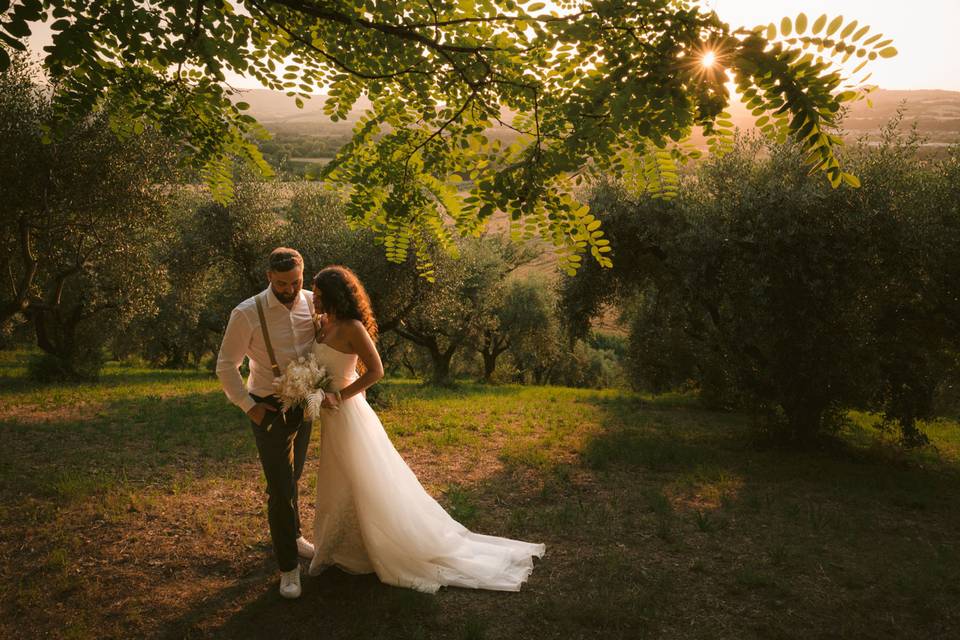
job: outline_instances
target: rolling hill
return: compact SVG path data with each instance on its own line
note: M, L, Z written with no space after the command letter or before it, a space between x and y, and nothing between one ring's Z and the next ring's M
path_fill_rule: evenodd
M920 132L933 145L942 145L960 141L960 92L940 90L886 90L880 89L871 94L872 108L864 100L853 105L844 122L850 135L856 137L875 133L894 116L901 104L905 111L904 123L909 126L916 122ZM346 121L334 123L323 112L323 96L317 96L305 103L304 109L298 109L293 99L280 92L265 90L248 90L238 98L250 104L250 111L269 131L290 135L336 135L349 136L352 125L369 106L369 102L362 98L351 111ZM754 119L742 103L734 103L730 109L734 124L744 130L752 128ZM509 137L511 132L497 131L505 137Z

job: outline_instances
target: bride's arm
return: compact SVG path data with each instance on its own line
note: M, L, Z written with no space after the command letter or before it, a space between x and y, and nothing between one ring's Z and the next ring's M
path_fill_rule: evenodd
M364 391L382 378L384 374L382 362L375 345L361 322L356 320L349 323L347 327L347 336L352 350L356 352L360 361L364 364L365 370L355 381L340 391L341 399L344 400Z

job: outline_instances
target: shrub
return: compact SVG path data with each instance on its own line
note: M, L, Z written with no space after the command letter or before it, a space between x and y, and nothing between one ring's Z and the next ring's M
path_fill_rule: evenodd
M614 250L614 268L605 272L587 267L563 287L566 316L580 319L614 300L626 308L631 328L626 366L633 386L656 391L693 384L711 405L750 408L773 431L792 440L808 440L839 425L847 407L883 410L888 424L897 426L905 445L925 442L915 424L931 413L938 388L955 368L960 307L956 290L960 275L960 206L957 184L957 152L936 166L924 166L916 160L916 138L899 134L893 123L878 147L854 147L848 160L863 187L831 189L808 176L797 148L741 138L733 152L704 164L679 197L670 202L634 198L618 187L604 184L595 191L591 207L603 221Z

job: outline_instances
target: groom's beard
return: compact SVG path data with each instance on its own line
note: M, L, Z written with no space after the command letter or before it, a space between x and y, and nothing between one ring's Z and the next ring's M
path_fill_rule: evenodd
M281 303L286 304L293 302L296 298L299 292L289 293L283 293L276 290L275 288L271 287L272 290L275 296Z

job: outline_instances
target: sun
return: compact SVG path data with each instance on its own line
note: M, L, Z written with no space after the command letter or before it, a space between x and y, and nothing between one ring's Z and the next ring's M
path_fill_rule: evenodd
M701 66L707 69L712 68L716 61L716 56L715 52L711 51L706 51L703 55L701 59Z

